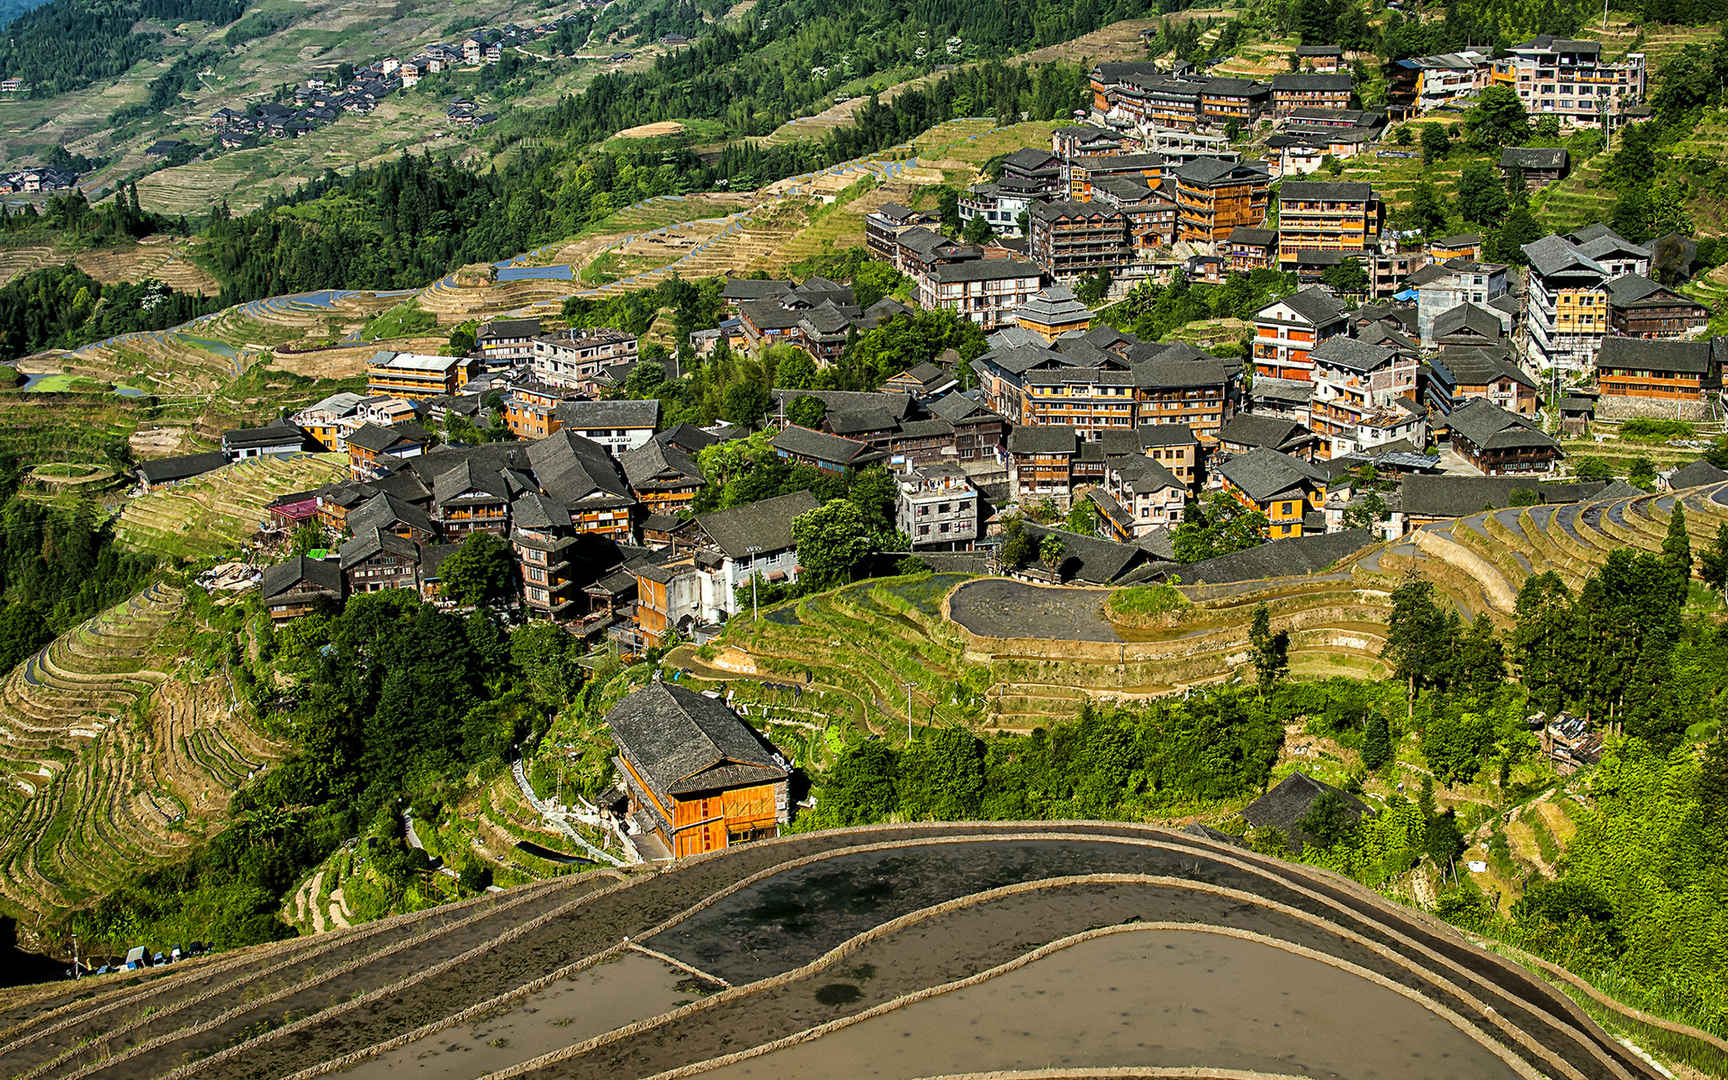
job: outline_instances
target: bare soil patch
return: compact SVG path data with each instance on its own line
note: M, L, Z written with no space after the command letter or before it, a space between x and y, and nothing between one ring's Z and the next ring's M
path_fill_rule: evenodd
M636 126L619 131L613 137L620 139L644 139L682 134L686 129L680 121L661 121Z

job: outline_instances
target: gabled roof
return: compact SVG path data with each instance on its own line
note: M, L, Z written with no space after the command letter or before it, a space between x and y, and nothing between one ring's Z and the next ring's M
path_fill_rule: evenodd
M418 544L379 527L371 526L357 531L355 536L339 547L340 565L344 571L380 553L386 553L418 561L420 549Z
M1311 285L1265 305L1256 312L1257 317L1278 304L1287 307L1304 320L1317 326L1330 324L1344 318L1346 309L1342 302L1326 287L1319 285Z
M626 504L633 501L619 467L600 445L570 431L561 431L528 445L527 454L536 479L545 493L569 506L603 504Z
M1480 449L1508 449L1530 447L1559 449L1559 444L1540 430L1533 421L1509 412L1483 398L1474 398L1451 413L1442 424Z
M771 441L774 448L791 455L844 465L850 465L869 455L871 449L865 443L829 433L789 424Z
M790 280L776 279L752 279L735 278L727 280L720 294L723 300L735 302L751 300L775 299L791 291L794 286Z
M1397 354L1394 350L1342 335L1335 335L1326 339L1309 352L1310 359L1334 367L1362 373L1372 372L1393 361Z
M430 534L436 532L435 525L423 509L380 491L358 505L348 515L346 521L349 528L357 535L368 529L377 528L388 531L398 523L410 526L417 531Z
M1259 247L1269 247L1277 244L1277 230L1245 226L1237 226L1228 234L1227 243Z
M1338 788L1296 772L1287 777L1274 788L1244 808L1242 816L1252 827L1273 829L1282 834L1293 851L1300 851L1309 838L1303 831L1300 824L1309 811L1325 795L1340 800L1351 818L1358 819L1368 811L1367 804Z
M1545 277L1564 273L1579 274L1592 274L1605 278L1607 270L1572 243L1562 237L1551 235L1523 245L1522 249L1529 261L1532 270Z
M1332 91L1350 91L1353 87L1353 75L1347 72L1331 73L1312 73L1294 72L1273 75L1271 84L1273 92Z
M473 459L466 458L453 467L436 476L433 485L433 499L438 505L443 506L465 496L478 493L494 501L508 501L508 486L503 476L495 470L476 465Z
M1667 478L1670 487L1676 490L1721 482L1728 479L1728 472L1701 458L1676 468Z
M928 410L934 415L954 423L980 418L996 418L996 414L987 407L958 391L954 391L928 405Z
M1546 504L1572 503L1598 497L1604 486L1603 482L1545 483L1529 477L1501 477L1411 474L1400 481L1401 504L1404 513L1424 517L1441 518L1460 517L1513 505L1514 493L1521 491L1534 491L1539 502Z
M704 478L694 459L676 447L666 446L652 440L642 446L625 452L619 460L629 483L637 491L687 487L691 484L701 484Z
M1317 181L1286 181L1281 185L1279 195L1280 203L1292 201L1368 201L1374 197L1372 185L1365 182Z
M137 470L139 477L148 484L166 483L190 478L225 466L229 463L226 454L220 451L206 452L151 460L140 463Z
M554 414L563 426L586 430L598 428L652 428L658 425L661 403L655 398L613 400L569 400L558 403Z
M1027 532L1040 542L1046 535L1055 535L1065 544L1066 552L1059 570L1065 580L1102 585L1120 582L1127 574L1148 562L1148 551L1137 544L1125 543L1037 525L1027 522L1024 526Z
M280 421L261 427L236 429L224 432L222 438L224 448L261 448L295 444L306 445L308 437L300 427L286 421Z
M261 592L264 603L303 584L331 592L338 597L342 596L343 580L340 565L333 561L311 559L303 555L265 568L261 575Z
M697 525L724 555L736 559L748 557L751 546L759 547L762 554L789 549L794 546L791 528L794 518L818 507L816 497L807 489L776 497L699 515L696 519Z
M1218 467L1220 474L1257 503L1263 503L1289 494L1300 493L1311 487L1325 487L1326 474L1314 465L1270 448L1260 447L1246 453L1233 456Z
M354 446L376 453L384 453L404 442L419 443L424 442L406 435L395 426L385 426L367 422L351 433L346 440L348 445Z
M1565 170L1569 163L1569 153L1565 148L1535 147L1506 147L1502 151L1499 161L1500 167L1504 169L1527 169L1548 170L1552 169Z
M1492 341L1504 337L1504 327L1497 315L1472 303L1465 302L1440 313L1434 319L1432 334L1435 339L1464 335L1483 338Z
M1455 388L1461 386L1484 386L1498 379L1508 378L1532 390L1539 388L1534 377L1506 357L1498 347L1446 346L1428 362L1436 377L1444 384Z
M1230 554L1190 564L1176 571L1184 582L1218 584L1317 573L1377 541L1372 532L1363 528L1273 541Z
M660 798L741 786L775 783L790 774L755 732L720 701L666 682L657 682L624 698L604 717L622 753Z
M511 505L511 518L515 525L526 529L543 530L563 529L571 526L571 519L567 508L557 501L534 491L527 491L518 495Z
M1609 336L1602 341L1596 364L1598 370L1620 370L1649 371L1673 374L1708 376L1714 368L1710 341L1665 340Z
M1014 428L1008 435L1008 449L1014 454L1040 454L1075 453L1078 449L1077 435L1073 427L1068 425L1021 425Z
M1217 436L1222 443L1260 448L1280 449L1300 444L1308 440L1312 434L1306 427L1288 418L1243 412L1237 414L1223 424Z
M1123 486L1136 494L1146 494L1170 488L1186 491L1188 486L1178 478L1164 465L1142 454L1131 454L1106 458L1106 467L1118 475Z

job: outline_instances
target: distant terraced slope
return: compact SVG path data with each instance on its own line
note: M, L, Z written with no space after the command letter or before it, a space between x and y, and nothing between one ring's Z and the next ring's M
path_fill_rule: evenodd
M286 458L264 458L234 463L190 480L131 499L122 509L116 523L117 536L128 545L171 558L199 558L228 553L255 534L270 502L287 493L311 490L347 474L345 457L332 454L304 454Z
M185 967L0 995L0 1072L35 1077L420 1077L877 1076L895 1078L968 1075L1210 1077L1362 1076L1651 1080L1660 1074L1544 981L1436 923L1331 874L1184 833L1130 823L906 824L802 835L738 846L654 872L581 874L377 923L209 958Z
M0 907L16 914L61 911L96 898L149 867L171 860L204 836L224 811L233 790L283 750L251 726L246 708L237 706L221 673L198 675L187 665L176 624L184 593L172 585L156 584L58 638L11 672L0 685Z

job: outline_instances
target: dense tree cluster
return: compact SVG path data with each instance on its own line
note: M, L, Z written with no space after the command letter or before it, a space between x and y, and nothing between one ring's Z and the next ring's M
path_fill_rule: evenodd
M214 309L213 302L195 294L179 293L157 280L104 285L70 263L33 271L0 286L0 358L10 359L51 348L69 349L125 332L166 329Z
M1263 789L1283 741L1283 725L1299 706L1297 697L1280 694L1265 696L1232 688L1205 691L1186 698L1107 708L1087 706L1075 720L1023 735L997 734L984 739L960 728L927 728L904 750L871 739L848 748L821 780L816 815L823 825L856 825L890 818L935 819L1142 818L1151 814L1251 796Z
M159 56L162 33L139 25L171 28L184 21L199 21L218 26L239 19L245 7L244 0L54 0L20 15L8 25L0 46L0 69L30 85L32 96L48 97L120 75L140 59Z
M15 495L17 471L12 460L0 460L0 624L0 670L9 670L42 645L87 617L137 591L153 566L152 558L120 549L97 505L81 501L68 509Z

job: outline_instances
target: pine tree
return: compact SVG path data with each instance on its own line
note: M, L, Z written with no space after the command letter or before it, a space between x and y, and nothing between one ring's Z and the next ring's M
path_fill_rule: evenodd
M1375 711L1367 718L1367 725L1361 749L1361 755L1365 766L1370 770L1377 770L1392 758L1392 748L1388 720L1382 712Z
M1674 576L1676 589L1680 603L1684 604L1693 568L1693 558L1683 505L1676 495L1667 531L1662 546L1662 555Z

